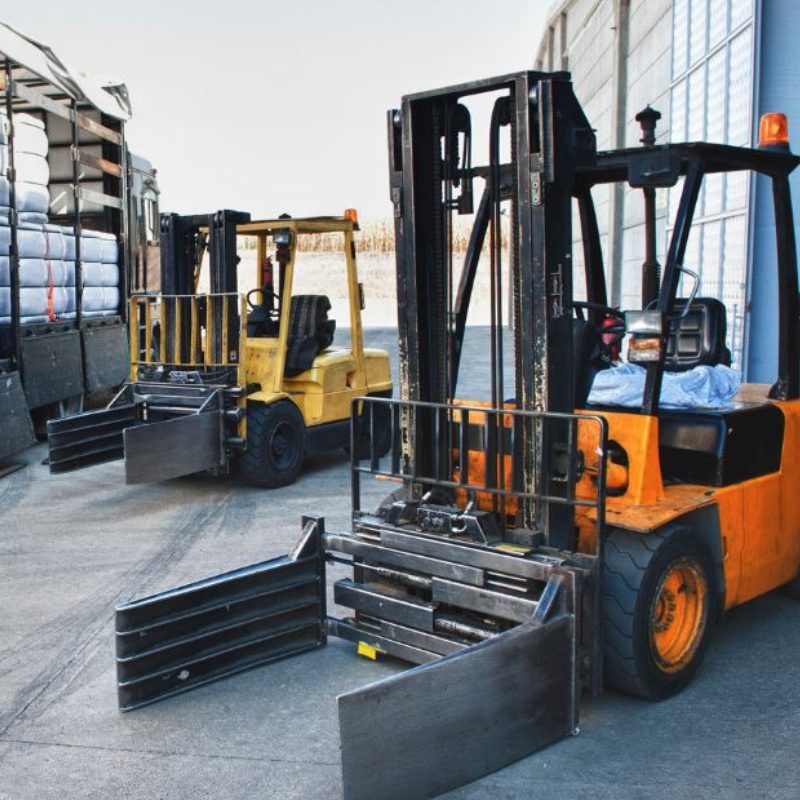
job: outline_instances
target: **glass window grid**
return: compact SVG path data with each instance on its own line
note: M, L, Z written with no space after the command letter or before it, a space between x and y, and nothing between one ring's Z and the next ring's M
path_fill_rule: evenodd
M747 140L731 142L732 124L740 121L731 119L731 50L746 46L752 71L752 54L753 0L675 0L673 4L673 56L671 90L671 140L676 141L700 139L743 145L750 145L752 108L752 84L742 117L746 116ZM700 280L698 292L718 297L726 304L728 321L728 339L735 367L740 367L742 354L745 302L748 196L747 174L730 173L723 181L719 176L706 176L697 205L692 232L684 260L688 267L698 272ZM682 179L669 193L666 234L669 238L683 183ZM691 291L691 278L681 279L681 294ZM720 84L713 79L721 74L723 79Z

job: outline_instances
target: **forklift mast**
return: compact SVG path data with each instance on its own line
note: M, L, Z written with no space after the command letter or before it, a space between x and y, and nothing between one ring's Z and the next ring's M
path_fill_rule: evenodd
M572 90L568 74L527 72L404 97L401 108L388 113L391 194L395 218L401 398L410 401L450 403L455 399L467 315L479 261L489 232L491 342L489 382L492 408L501 408L510 397L515 407L527 411L573 413L576 404L573 372L563 366L572 363L572 201L576 168L590 163L595 155L595 136ZM513 471L519 491L561 495L564 489L547 480L555 439L565 438L564 426L552 421L547 424L523 424L513 446ZM541 531L552 546L574 548L573 509L569 506L526 502L522 504L519 525ZM435 433L420 419L419 430L403 432L414 471L433 475L435 463L447 471L448 429L443 426ZM470 112L464 101L481 94L495 97L490 122L488 164L472 166ZM454 214L470 213L474 181L482 179L484 186L463 266L457 276L453 243ZM510 245L511 319L504 319L501 210L508 206ZM505 376L503 366L506 325L513 326L514 375ZM497 459L489 452L486 464L493 465Z
M210 214L184 216L172 213L161 215L161 279L162 295L187 298L197 294L197 285L204 252L209 253L209 286L211 295L232 296L238 293L237 225L250 222L250 213L229 210L220 210ZM191 337L191 319L189 314L183 314L178 325L175 318L180 303L165 305L165 337L167 353L189 353ZM209 342L215 353L221 352L223 332L223 302L215 306L214 341ZM234 315L227 315L227 340L230 350L238 350L239 325ZM180 335L180 342L175 341L175 335Z

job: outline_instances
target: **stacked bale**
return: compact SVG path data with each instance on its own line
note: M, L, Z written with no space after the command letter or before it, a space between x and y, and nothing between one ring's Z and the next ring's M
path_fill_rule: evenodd
M113 315L118 313L120 295L119 286L120 280L118 264L119 254L117 241L113 235L84 229L81 239L81 255L83 267L83 290L82 299L84 316L88 317Z
M48 142L44 124L41 120L28 114L17 114L14 118L14 159L16 172L15 191L19 222L46 223L49 206L49 170L47 158ZM8 122L6 116L0 112L0 165L2 169L0 180L0 208L5 210L6 221L10 204L10 183L5 174L9 165L8 140Z
M20 319L21 323L39 323L76 318L75 276L76 247L74 229L48 224L48 211L51 205L50 174L48 166L48 139L43 121L26 114L19 114L14 117L15 200L18 213L17 242L19 255ZM85 229L81 238L81 257L83 264L83 298L85 317L108 316L118 313L119 299L118 245L113 235ZM9 164L7 118L0 112L0 325L10 324L11 308L10 277L10 184L6 174Z

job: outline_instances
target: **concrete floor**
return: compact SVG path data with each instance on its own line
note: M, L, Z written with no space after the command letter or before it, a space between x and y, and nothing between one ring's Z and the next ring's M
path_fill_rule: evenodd
M302 513L324 513L329 529L346 529L349 514L347 461L340 455L314 459L296 485L271 492L242 487L234 481L194 477L151 486L125 487L119 462L68 475L50 476L41 462L46 450L40 444L20 456L26 466L0 483L0 800L44 800L48 798L336 798L340 791L335 695L400 669L397 663L356 658L352 646L334 639L326 649L254 670L124 716L116 708L112 620L114 603L286 552L299 533ZM718 630L698 679L682 695L657 705L610 693L582 704L582 733L450 795L454 798L674 798L797 798L800 794L800 633L797 603L776 592L731 613ZM478 387L486 356L485 331L473 331L465 365L465 390ZM363 494L376 502L386 493L386 483L373 482ZM388 332L370 331L367 339L379 344L393 342Z

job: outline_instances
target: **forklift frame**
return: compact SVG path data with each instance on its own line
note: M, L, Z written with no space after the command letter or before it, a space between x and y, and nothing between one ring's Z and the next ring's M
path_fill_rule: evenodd
M590 317L596 323L607 299L592 185L621 180L649 191L687 176L655 311L663 317L674 309L679 274L703 173L752 168L773 177L781 290L780 373L772 392L771 430L783 436L782 417L798 436L798 293L788 176L800 160L787 152L769 152L702 144L670 145L596 154L592 132L563 73L524 72L405 97L401 109L388 112L390 183L396 225L401 400L362 399L353 405L352 533L326 533L322 519L304 518L302 538L288 558L253 566L278 593L285 587L283 571L296 561L345 563L354 575L333 585L334 602L352 609L352 618L328 617L324 568L315 574L316 612L305 647L320 647L331 634L356 643L361 654L374 659L380 652L422 665L338 698L344 794L347 798L430 797L469 782L577 730L580 691L600 692L603 678L601 587L613 589L603 570L606 557L631 562L618 580L627 586L628 618L651 603L640 595L654 553L676 561L652 567L662 586L671 563L723 570L723 550L705 546L722 529L715 498L755 477L735 474L728 483L686 486L686 495L665 503L658 458L658 402L667 332L660 328L660 358L648 367L642 409L577 409L573 359L571 203L580 208ZM247 592L248 571L239 571L121 605L117 609L118 675L122 710L297 651L296 640L252 654L264 637L275 643L281 633L238 617L237 604ZM492 277L491 400L487 405L459 403L455 396L467 312L484 238L488 234ZM509 403L504 386L499 206L510 200L516 397ZM490 165L474 167L458 155L472 128L463 97L499 92L492 115ZM475 177L486 179L458 288L453 275L451 212L471 213ZM387 465L375 451L356 452L356 419L370 421L378 408L389 408L392 438ZM626 498L610 496L611 440L624 424L630 425L637 476L624 470ZM361 510L360 481L364 474L402 481L373 514ZM626 538L652 542L635 551L604 549L620 526ZM511 163L499 163L498 130L511 128ZM711 573L697 618L724 607L708 600L717 580ZM267 617L285 607L265 597L258 610ZM142 624L128 625L128 614L147 609ZM638 515L636 525L625 519L621 499ZM699 560L679 548L691 538ZM654 222L650 203L648 241L653 242ZM650 251L644 263L651 277L654 266ZM727 432L727 420L720 416L713 424ZM128 691L146 687L131 703ZM704 540L692 526L704 526Z

